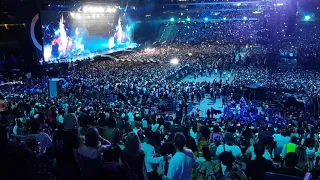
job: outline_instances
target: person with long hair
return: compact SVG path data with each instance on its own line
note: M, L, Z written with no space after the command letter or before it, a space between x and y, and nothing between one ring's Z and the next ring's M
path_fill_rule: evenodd
M199 156L199 151L195 141L193 137L189 136L187 136L186 141L186 146L187 148L192 150L192 151L196 158L197 157Z
M186 149L184 148L186 144L186 139L183 133L176 133L174 140L176 151L176 152L169 162L168 170L166 178L177 180L182 180L191 179L191 175L192 169L197 167L195 166L197 166L195 157L190 149Z
M131 171L132 179L135 180L144 180L144 174L143 172L145 168L143 167L144 157L145 156L141 145L140 140L137 134L133 132L130 132L127 136L125 140L125 146L123 152L122 150L121 158L121 162Z
M199 149L201 149L206 146L208 146L210 137L210 131L208 127L206 126L201 126L200 131L199 145Z
M199 157L199 151L194 138L190 136L187 136L186 141L186 148L191 149L193 153L196 158ZM197 174L197 170L195 169L193 169L192 172L192 177L190 178L194 179L195 178Z
M102 133L102 137L108 140L113 144L115 144L119 141L120 135L119 129L116 128L116 119L114 118L110 118L106 120L105 118L101 118L100 121L102 122L100 122Z
M223 175L223 179L228 180L246 180L247 178L245 174L243 173L241 169L235 162L236 159L235 158L232 154L231 152L225 151L219 155L219 159L221 162L226 168L224 171Z
M101 157L101 153L102 153L107 150L111 147L111 143L107 140L101 137L98 131L95 127L89 127L86 132L85 136L85 140L84 143L81 144L78 151L80 155L90 159L100 159Z
M298 146L295 151L295 153L296 153L298 157L298 161L296 167L298 169L304 172L307 170L307 160L308 162L306 150L303 146Z
M50 125L53 130L56 128L57 122L57 115L58 115L56 111L57 110L55 106L51 106L49 111L48 111L47 115Z
M114 118L110 118L106 120L104 115L103 113L101 117L100 115L100 125L102 137L110 141L111 145L112 145L110 149L105 152L104 153L103 155L104 161L111 162L109 161L119 162L119 159L121 155L121 149L118 144L120 139L120 132L118 128L116 128L116 119Z
M193 138L194 138L197 146L199 143L199 135L198 130L196 126L197 125L195 125L191 127L189 131L189 135Z
M160 143L160 139L159 134L154 132L150 133L146 136L145 137L144 132L143 130L139 130L138 132L140 139L142 139L143 140L142 147L145 154L145 164L147 175L149 180L154 180L161 179L161 178L157 173L154 167L161 162L168 160L166 156L157 157L155 151L155 149L159 149L156 147L159 147Z
M220 167L220 164L216 162L212 161L212 155L208 147L204 147L202 150L203 154L203 159L204 157L205 161L200 163L197 169L197 175L196 180L211 180L215 179L215 173L217 173Z
M81 175L83 179L90 179L102 168L101 163L101 154L107 150L111 148L111 143L107 140L103 139L100 135L98 131L95 127L89 127L85 135L85 141L81 143L78 152L80 156Z

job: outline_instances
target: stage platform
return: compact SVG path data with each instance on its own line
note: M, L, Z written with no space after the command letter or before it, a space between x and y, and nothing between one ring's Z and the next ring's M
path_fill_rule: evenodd
M122 51L133 49L139 46L139 45L135 43L131 43L131 44L124 47L120 47L116 48L103 50L95 52L96 53L91 53L81 54L77 56L74 56L65 58L57 59L53 59L49 61L46 62L40 61L41 64L53 64L69 62L74 62L84 60L90 58L90 59L94 59L94 57L107 55L111 55L110 54Z

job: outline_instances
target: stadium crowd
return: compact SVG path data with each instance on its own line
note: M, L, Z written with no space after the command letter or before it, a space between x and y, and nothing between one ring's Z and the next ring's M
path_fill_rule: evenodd
M308 178L311 173L315 180L320 176L319 170L320 151L319 144L318 101L320 85L318 81L319 73L314 70L289 70L269 69L266 65L266 54L272 49L286 53L289 46L293 46L297 53L302 51L312 55L319 48L317 38L318 28L305 23L299 23L290 37L284 37L289 41L280 41L287 46L279 44L261 46L261 42L268 42L269 35L263 35L268 32L261 21L222 21L220 22L196 22L175 24L178 30L169 43L124 55L117 61L103 60L91 62L81 62L65 71L60 69L56 78L60 78L57 97L51 97L48 93L50 76L33 78L5 79L0 83L0 144L1 179L125 179L141 180L145 179L200 180L222 179L231 180L284 178L293 176L301 179ZM268 94L273 101L277 101L277 107L267 100L254 101L245 95L244 87L255 83L260 84L267 90L272 89L276 91ZM210 98L216 103L221 98L223 110L205 107L205 111L198 109L193 113L189 108L206 98ZM173 58L181 59L177 65L168 62ZM303 104L290 103L288 96ZM313 34L302 34L298 32L309 31L311 27ZM202 77L208 77L205 82L195 81ZM280 30L280 35L275 36L276 40L286 33ZM186 76L192 76L191 81L183 81ZM245 53L241 55L241 49L245 49Z
M60 83L59 97L52 98L48 97L48 76L41 79L23 79L21 84L5 84L0 87L3 94L1 112L3 154L3 159L8 177L18 179L29 177L43 179L101 179L107 177L113 179L159 179L163 178L180 179L261 179L266 171L303 177L307 171L317 172L318 140L316 121L307 120L312 116L300 108L290 107L284 115L281 109L268 109L267 105L262 106L261 110L241 94L225 91L224 87L267 81L271 79L285 89L294 88L310 78L313 73L300 73L289 72L276 74L270 78L267 70L256 67L245 69L246 64L236 64L234 52L230 51L230 46L224 48L216 45L200 45L192 47L166 46L159 48L159 54L151 56L159 61L152 63L129 61L110 61L86 62L60 74L59 78L65 78ZM222 118L214 118L219 112L213 108L203 112L198 111L194 114L189 114L187 106L191 103L198 103L208 95L215 99L224 96ZM196 78L213 74L225 76L224 69L230 70L235 76L234 80L207 82L184 82L180 79L191 74ZM175 66L164 61L174 52L181 60L180 65ZM151 55L137 52L123 58L134 59ZM291 78L301 80L295 82ZM12 173L13 169L20 173ZM207 118L203 119L204 112ZM305 91L308 87L303 86Z

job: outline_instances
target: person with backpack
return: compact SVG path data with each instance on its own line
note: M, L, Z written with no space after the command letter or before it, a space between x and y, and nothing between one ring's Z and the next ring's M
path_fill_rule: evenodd
M239 146L235 145L234 142L235 142L234 137L232 133L227 132L224 136L224 143L218 146L217 150L216 151L216 155L218 156L223 152L228 151L226 152L231 152L232 154L235 158L239 158L242 157L242 152Z

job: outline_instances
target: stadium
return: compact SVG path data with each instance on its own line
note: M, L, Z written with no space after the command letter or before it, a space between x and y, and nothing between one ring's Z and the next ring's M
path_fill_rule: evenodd
M229 180L319 179L320 141L320 103L320 1L316 0L105 0L1 0L0 7L0 161L2 169L0 179L82 179L91 180L104 179L139 180Z

